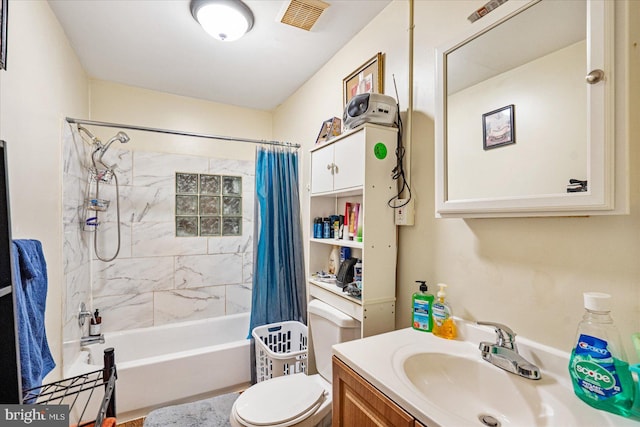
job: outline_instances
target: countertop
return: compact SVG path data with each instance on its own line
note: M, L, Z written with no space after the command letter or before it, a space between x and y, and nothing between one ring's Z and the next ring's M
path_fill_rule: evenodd
M480 326L457 319L458 335L457 340L446 340L427 333L407 328L340 344L333 346L333 354L345 363L384 394L425 425L446 427L467 425L476 427L481 425L479 421L460 418L437 407L420 395L409 381L397 372L407 354L419 352L435 352L461 355L465 357L481 357L478 345L480 341L495 341L495 334L492 328ZM568 371L569 354L518 336L516 340L521 355L539 366L543 374L543 379L538 381L535 387L554 387L554 392L558 391L559 386L565 387L567 392L562 391L562 408L559 412L569 411L580 419L580 427L587 425L638 426L636 421L592 408L574 396ZM511 375L510 381L535 381L522 378L497 368L496 375ZM549 426L549 420L542 417L540 425ZM460 405L469 404L461 400ZM529 387L524 382L522 387Z

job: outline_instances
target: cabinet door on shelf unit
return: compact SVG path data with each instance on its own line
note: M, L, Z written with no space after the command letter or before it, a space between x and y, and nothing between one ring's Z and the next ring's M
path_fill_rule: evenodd
M333 158L333 144L311 153L311 193L321 193L333 190L333 171L334 167Z
M336 166L334 170L334 190L339 190L357 187L364 185L364 168L365 162L364 155L365 133L361 131L348 136L335 144L334 161Z
M311 194L333 191L334 150L333 145L328 146L312 152L311 155Z

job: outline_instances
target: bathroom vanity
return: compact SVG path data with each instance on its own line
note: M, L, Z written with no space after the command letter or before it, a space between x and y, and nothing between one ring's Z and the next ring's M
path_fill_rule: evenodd
M592 408L574 395L568 371L569 354L518 336L517 341L519 352L526 359L534 362L540 368L542 379L531 380L508 372L483 360L478 345L484 341L493 341L497 338L492 328L456 319L459 335L456 340L448 340L408 328L333 346L333 423L334 427L362 425L413 426L439 427L497 425L538 426L561 425L566 427L592 425L617 427L636 426L636 421Z

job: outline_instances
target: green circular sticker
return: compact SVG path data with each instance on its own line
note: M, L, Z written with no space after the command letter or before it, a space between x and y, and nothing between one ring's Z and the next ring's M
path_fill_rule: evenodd
M374 149L374 153L376 157L376 158L381 160L386 158L387 154L387 148L384 143L380 142L379 142L375 144Z

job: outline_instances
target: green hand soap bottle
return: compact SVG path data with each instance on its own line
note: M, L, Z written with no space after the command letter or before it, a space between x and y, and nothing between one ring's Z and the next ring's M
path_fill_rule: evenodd
M414 293L412 299L412 325L413 329L427 332L431 332L433 327L432 309L434 300L434 295L427 293L428 288L425 281L416 281L416 283L420 283L419 292Z

